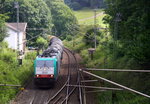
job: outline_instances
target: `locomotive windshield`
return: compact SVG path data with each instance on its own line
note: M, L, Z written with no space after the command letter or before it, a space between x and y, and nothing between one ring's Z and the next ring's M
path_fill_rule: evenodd
M36 63L36 67L53 67L54 65L54 61L52 60L37 60Z
M42 74L47 75L48 75L52 74L53 76L54 72L54 61L52 60L37 60L36 63L36 69L35 73L38 75L44 75Z

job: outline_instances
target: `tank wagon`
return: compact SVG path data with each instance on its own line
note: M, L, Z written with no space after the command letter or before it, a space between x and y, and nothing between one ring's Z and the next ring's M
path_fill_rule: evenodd
M63 54L63 45L62 41L58 38L56 37L52 37L50 40L48 48L40 55L36 57L36 59L34 61L34 81L35 85L42 87L44 87L53 86L59 75L60 71L60 67Z

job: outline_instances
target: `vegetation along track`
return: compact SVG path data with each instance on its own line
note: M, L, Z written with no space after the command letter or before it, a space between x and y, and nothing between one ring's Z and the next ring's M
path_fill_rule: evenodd
M78 65L77 60L72 51L69 50L65 48L64 51L63 58L62 62L60 75L58 79L55 84L54 88L46 89L42 89L38 88L33 84L33 80L28 84L24 91L21 92L11 104L61 104L65 103L72 104L78 104L81 102L82 104L81 97L81 92L80 87L79 90L76 87L69 87L70 84L80 84L80 81L78 69ZM80 95L80 97L79 97L78 95ZM80 100L78 99L80 98Z

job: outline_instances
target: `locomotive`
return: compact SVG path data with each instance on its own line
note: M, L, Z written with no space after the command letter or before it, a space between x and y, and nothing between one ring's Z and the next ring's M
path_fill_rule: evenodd
M53 86L59 75L60 71L61 59L62 61L63 55L63 45L62 41L58 38L56 37L52 37L50 40L48 47L41 55L38 55L34 61L34 82L36 86L45 87Z

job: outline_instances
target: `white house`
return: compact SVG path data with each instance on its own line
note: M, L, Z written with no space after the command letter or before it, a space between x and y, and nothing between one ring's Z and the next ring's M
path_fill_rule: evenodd
M17 50L17 23L8 23L6 24L7 28L7 33L9 36L5 38L5 40L8 44L9 48L11 48ZM19 30L19 51L25 52L26 42L25 44L26 38L26 31L27 23L20 23L18 24Z

